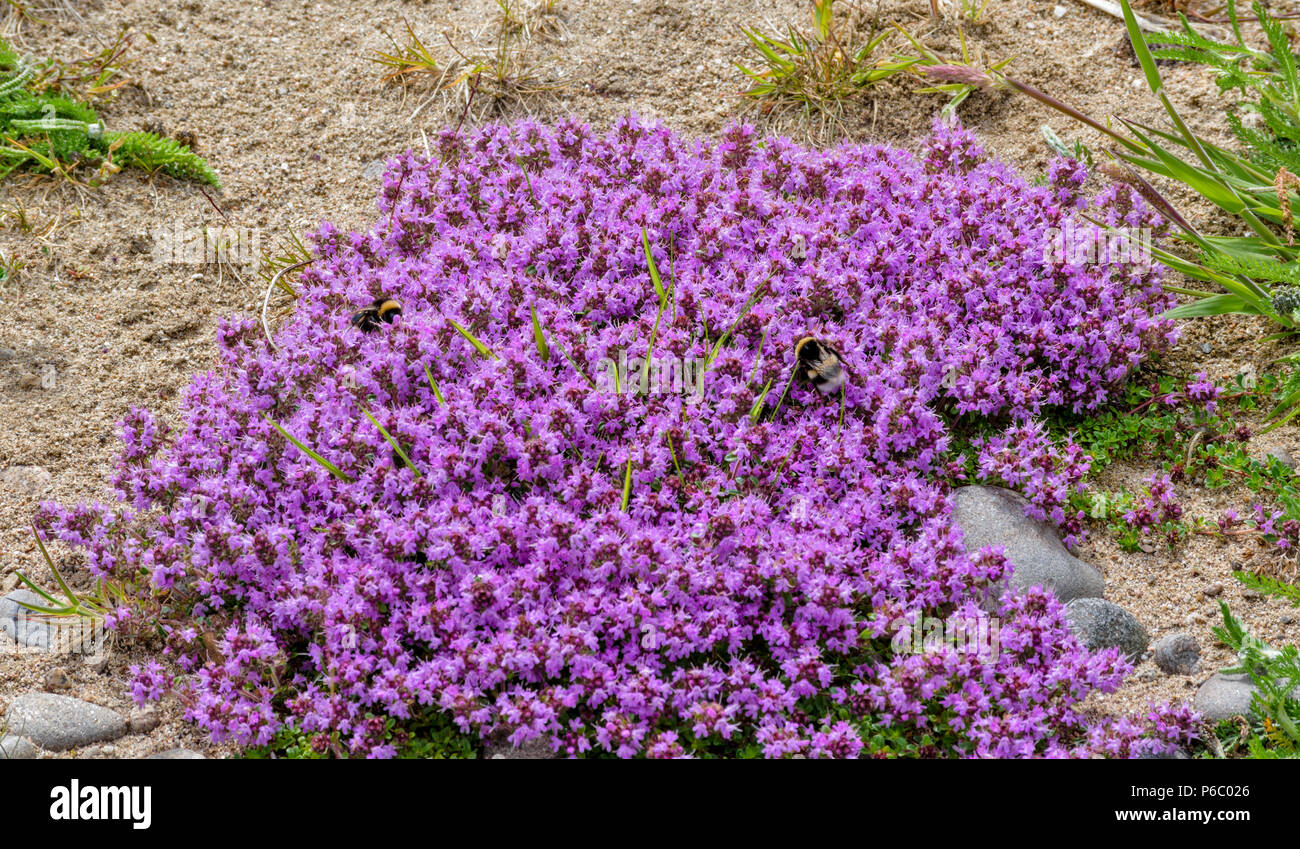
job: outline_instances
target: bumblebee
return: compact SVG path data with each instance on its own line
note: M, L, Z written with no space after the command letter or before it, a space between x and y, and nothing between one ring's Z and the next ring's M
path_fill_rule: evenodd
M822 395L829 395L840 390L845 380L846 376L841 357L835 349L825 342L811 337L804 337L795 343L795 354L797 362L797 373L801 379L814 385Z
M400 303L390 298L378 298L369 306L353 314L350 320L352 325L358 327L365 333L379 328L381 324L391 324L396 316L400 315L402 311Z

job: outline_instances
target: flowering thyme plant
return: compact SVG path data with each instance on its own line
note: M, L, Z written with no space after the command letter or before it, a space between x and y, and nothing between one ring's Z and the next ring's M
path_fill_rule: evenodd
M397 755L403 738L388 729L441 716L472 736L518 744L540 737L565 754L835 756L871 754L871 728L932 741L935 754L989 756L1127 754L1170 748L1190 735L1191 719L1175 711L1122 720L1085 720L1079 704L1091 689L1114 690L1129 667L1114 650L1090 654L1070 635L1060 602L1045 592L1010 593L993 602L1002 650L992 665L949 648L907 656L891 652L887 624L911 614L980 616L976 604L1009 568L999 551L965 552L947 493L950 427L963 416L1006 421L1006 437L986 443L987 463L1028 486L1056 519L1083 459L1054 447L1032 423L1045 407L1094 410L1139 363L1173 339L1157 269L1043 264L1044 232L1077 221L1084 175L1074 162L1054 165L1050 186L1034 187L984 154L964 129L938 126L920 155L871 145L812 151L735 125L714 142L691 142L662 127L627 118L602 135L574 121L550 127L527 122L441 136L431 159L408 153L390 163L372 230L349 235L323 224L294 315L269 346L256 322L235 318L219 328L220 361L187 391L182 432L170 437L144 409L126 417L116 507L43 507L38 526L85 553L96 575L151 575L155 616L183 673L172 685L215 738L263 745L287 725L315 736L314 748L374 756ZM702 394L597 390L597 364L626 361L626 354L704 364ZM839 351L849 378L834 396L792 381L794 342L811 334ZM1097 196L1089 213L1113 226L1159 223L1126 187ZM351 313L382 295L402 302L400 318L368 334L348 323ZM135 688L145 698L171 683L151 667ZM624 391L646 374L630 369L617 382ZM996 459L1010 445L1026 456Z

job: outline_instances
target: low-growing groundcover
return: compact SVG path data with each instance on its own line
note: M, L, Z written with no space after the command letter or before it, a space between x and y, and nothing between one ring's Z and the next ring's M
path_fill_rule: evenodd
M998 550L967 555L951 519L949 488L965 468L1016 487L1068 531L1067 500L1087 465L1076 446L1053 444L1034 418L1048 409L1093 410L1174 337L1158 269L1109 261L1052 267L1042 259L1049 230L1080 221L1082 166L1062 159L1039 187L985 157L967 131L938 125L920 155L873 145L813 151L736 126L708 143L629 117L602 135L581 124L494 126L441 136L431 158L409 152L390 163L371 232L348 235L322 224L293 315L269 344L258 321L232 318L219 328L219 363L187 391L183 431L172 437L143 409L126 417L115 506L42 507L37 527L86 553L91 571L121 583L135 601L112 616L116 627L163 632L183 676L154 665L139 671L134 690L144 700L174 689L213 738L265 745L289 728L318 753L387 756L418 751L423 733L518 744L540 736L562 753L630 756L1125 755L1168 750L1195 737L1195 716L1180 706L1129 718L1086 719L1079 703L1092 690L1112 691L1131 667L1113 650L1090 654L1068 632L1061 603L1044 591L997 591L1009 568ZM978 616L981 600L1002 623L997 658L942 647L916 654L890 645L902 617ZM792 379L794 342L811 334L840 351L850 374L842 393L825 397ZM1093 200L1089 213L1115 226L1159 225L1130 189L1113 185ZM364 334L348 317L380 295L401 300L396 321ZM950 443L973 428L984 434L962 460ZM676 362L701 381L664 379Z

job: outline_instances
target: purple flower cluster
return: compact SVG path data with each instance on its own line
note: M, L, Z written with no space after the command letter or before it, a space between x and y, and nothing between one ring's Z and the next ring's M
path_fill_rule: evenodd
M1064 543L1071 547L1082 541L1084 512L1080 509L1066 513L1071 495L1084 490L1083 480L1091 466L1091 458L1072 440L1059 448L1040 421L1013 425L999 435L991 438L977 437L972 443L977 451L977 469L981 480L998 482L1021 492L1030 502L1025 511L1035 518L1049 520L1065 531Z
M348 235L322 225L293 316L269 346L256 322L231 319L219 331L220 362L188 389L182 432L171 438L141 409L126 419L116 507L44 507L38 525L86 554L95 573L125 580L148 575L146 595L186 677L177 684L191 717L218 738L264 744L286 723L360 755L395 755L384 721L444 715L466 732L516 744L541 736L561 752L673 757L739 753L840 758L862 754L868 726L934 736L944 754L1076 756L1133 744L1173 746L1142 723L1091 728L1079 705L1090 689L1113 690L1129 668L1114 650L1090 654L1071 636L1054 595L1008 593L993 604L1002 626L1000 655L991 661L953 650L894 654L886 624L909 615L970 611L1009 568L997 552L965 552L947 493L950 422L991 415L1009 423L1006 436L985 446L989 467L1020 478L1055 517L1082 468L1078 455L1057 453L1031 420L1044 408L1095 409L1137 364L1174 338L1157 270L1113 264L1046 266L1045 233L1073 222L1086 204L1077 167L1055 167L1055 182L1036 188L983 153L964 129L938 127L922 154L858 144L817 152L736 125L711 144L628 118L601 135L574 121L551 127L526 122L440 136L432 158L408 153L390 163L372 230ZM829 398L792 379L794 342L811 334L840 351L849 379ZM644 390L635 371L601 390L600 369L648 355L657 373L702 367L702 391ZM1152 225L1156 219L1127 188L1110 187L1088 210L1107 224ZM401 317L367 334L348 316L381 295L401 301ZM660 294L643 252L643 230L663 280ZM286 439L279 427L336 469L337 474ZM138 687L154 693L155 670Z
M1221 388L1214 383L1204 371L1195 375L1193 380L1188 383L1185 390L1186 398L1190 401L1201 404L1206 414L1213 415L1218 407L1218 399L1221 394Z
M1143 498L1135 501L1131 508L1124 514L1123 519L1129 526L1147 534L1158 528L1168 529L1168 525L1177 521L1183 516L1183 508L1179 501L1170 475L1153 473L1146 480L1148 494Z

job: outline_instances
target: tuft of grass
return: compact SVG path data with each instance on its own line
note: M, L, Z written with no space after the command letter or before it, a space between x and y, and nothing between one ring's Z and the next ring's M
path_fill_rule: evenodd
M471 116L478 122L491 115L504 115L515 109L526 108L534 98L554 93L563 88L563 84L551 76L549 62L537 58L531 48L534 39L548 29L539 22L555 19L554 27L559 26L553 3L539 3L525 9L513 0L497 0L499 14L488 39L470 38L468 44L458 44L449 32L442 32L448 54L440 58L416 33L408 22L405 44L393 39L393 49L370 58L389 69L381 76L381 81L410 87L430 81L432 90L411 115L412 119L437 98L442 98L445 106L462 108L462 119Z
M860 94L861 90L889 77L905 71L920 60L914 57L879 59L875 53L893 33L890 28L872 29L865 38L859 36L857 19L852 16L837 16L833 7L834 0L811 0L812 30L788 26L785 36L769 35L751 27L740 27L758 62L734 65L750 80L750 87L741 94L764 102L763 111L768 114L796 111L820 120L820 134L841 130L845 104Z

